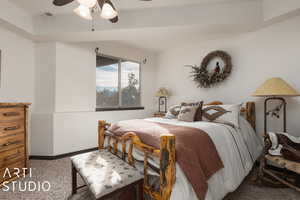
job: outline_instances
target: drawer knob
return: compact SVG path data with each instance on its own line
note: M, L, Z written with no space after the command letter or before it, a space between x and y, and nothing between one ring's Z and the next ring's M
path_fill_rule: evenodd
M0 147L6 147L12 145L21 143L21 141L14 141L12 142L8 142L4 144L3 143Z
M21 114L17 112L16 112L6 112L8 113L3 113L4 116L8 117L17 116Z
M3 129L6 131L10 131L19 129L19 126L11 126L13 127L7 127Z

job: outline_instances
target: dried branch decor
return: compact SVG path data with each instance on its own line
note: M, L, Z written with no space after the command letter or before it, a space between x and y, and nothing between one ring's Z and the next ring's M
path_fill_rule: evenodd
M193 79L198 85L198 87L207 88L209 88L223 81L231 74L232 66L231 56L227 53L223 51L218 50L210 53L204 58L200 66L194 65L190 66L188 66L192 68L191 77L193 77ZM216 63L216 67L214 68L213 72L209 72L207 69L208 64L215 58L221 58L224 63L225 64L223 68L220 67L219 62Z

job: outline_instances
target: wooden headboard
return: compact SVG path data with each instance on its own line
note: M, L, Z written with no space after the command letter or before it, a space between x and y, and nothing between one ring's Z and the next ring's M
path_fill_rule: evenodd
M256 129L256 115L255 102L246 102L246 104L241 108L241 112L245 117L246 119L250 124L253 128L255 131ZM220 101L214 101L212 102L211 102L207 104L204 105L221 105L224 103Z
M247 102L245 106L246 107L242 107L241 111L244 115L247 121L250 123L254 130L256 130L256 113L255 102Z

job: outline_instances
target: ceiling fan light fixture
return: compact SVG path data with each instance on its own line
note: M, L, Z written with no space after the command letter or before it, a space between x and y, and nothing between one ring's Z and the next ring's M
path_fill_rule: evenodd
M93 19L92 16L91 12L89 8L83 5L81 5L75 9L74 10L75 13L79 16L83 18L88 20L92 20Z
M97 2L97 0L77 0L77 2L81 5L85 6L89 8L91 8L95 6Z
M105 2L102 7L101 12L101 17L105 19L111 19L115 18L118 14L118 13L109 3Z

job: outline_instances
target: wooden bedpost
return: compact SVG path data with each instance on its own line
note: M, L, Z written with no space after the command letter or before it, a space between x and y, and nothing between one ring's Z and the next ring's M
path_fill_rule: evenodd
M99 120L98 123L98 148L100 149L104 149L105 132L106 126L107 125L105 120Z
M256 116L255 103L253 102L247 102L246 105L246 118L249 123L250 123L254 130L256 130Z
M173 135L169 134L167 135L162 135L160 138L160 144L161 150L160 148L161 153L160 156L160 191L162 200L169 200L171 196L173 186L175 182L176 174L176 159L175 152L176 154L175 145L175 136Z

